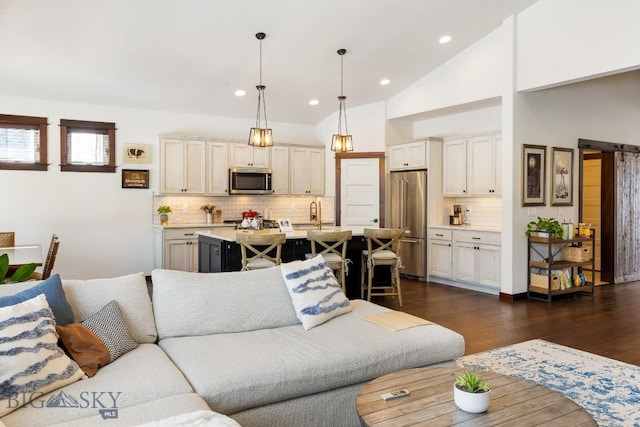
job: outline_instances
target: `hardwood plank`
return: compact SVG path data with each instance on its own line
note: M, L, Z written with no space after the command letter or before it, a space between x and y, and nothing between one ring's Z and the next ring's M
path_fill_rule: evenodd
M387 297L373 297L372 302L421 317L451 329L464 336L466 344L465 354L471 354L528 340L538 338L639 366L640 364L640 282L598 286L594 296L575 294L559 297L550 304L544 302L521 300L507 301L496 296L432 282L423 282L401 278L404 308L399 308L397 298Z

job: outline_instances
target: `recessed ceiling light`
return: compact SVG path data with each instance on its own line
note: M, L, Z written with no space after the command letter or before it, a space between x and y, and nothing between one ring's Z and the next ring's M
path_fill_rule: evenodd
M380 80L379 84L384 86L385 85L386 85L390 84L390 80L387 78L383 78L385 79Z
M244 90L240 89L239 89L234 92L234 93L236 96L241 97L246 95L246 92Z
M315 99L311 99L309 102L309 106L310 105L314 106L319 104L319 100Z
M447 35L443 35L439 40L440 45L441 44L445 44L451 41L451 36Z

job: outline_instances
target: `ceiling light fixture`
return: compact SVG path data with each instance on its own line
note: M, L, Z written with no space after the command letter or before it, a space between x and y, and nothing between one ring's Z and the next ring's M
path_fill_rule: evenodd
M452 37L448 35L444 35L439 39L439 43L441 44L445 44L451 41Z
M241 97L245 95L247 93L244 90L240 89L239 89L234 92L234 93L236 96Z
M314 106L319 104L319 100L315 99L311 99L309 102L309 105Z
M266 36L266 34L261 32L254 35L260 42L260 80L259 85L255 87L258 91L258 102L256 119L256 123L255 127L250 129L249 145L257 147L267 147L273 145L272 129L268 128L266 112L266 108L264 92L266 86L262 85L262 41ZM262 127L262 122L264 119L264 127Z
M338 133L333 135L332 139L331 150L335 152L340 152L353 151L353 144L352 135L349 135L348 132L345 101L347 97L343 95L343 60L346 53L346 49L339 49L337 52L341 59L341 94L338 98L339 102L339 110ZM344 118L345 134L342 133L342 118L344 114Z
M383 86L390 84L390 79L386 78L385 78L381 80L380 80L379 84Z

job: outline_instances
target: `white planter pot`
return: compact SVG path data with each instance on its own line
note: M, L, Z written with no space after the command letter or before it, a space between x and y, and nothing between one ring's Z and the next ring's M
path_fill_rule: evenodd
M453 387L454 391L454 400L457 407L466 412L473 413L481 413L486 411L490 404L490 391L479 393L472 393L461 390L454 383Z

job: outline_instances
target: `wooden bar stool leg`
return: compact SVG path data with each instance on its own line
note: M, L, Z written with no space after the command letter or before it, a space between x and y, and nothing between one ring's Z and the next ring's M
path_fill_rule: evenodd
M396 286L396 291L398 295L399 305L401 307L403 306L402 302L401 289L399 271L397 264L394 267L395 282Z
M373 276L374 270L374 266L372 262L368 269L368 284L367 301L371 301L372 287Z
M360 284L361 292L361 299L364 299L365 289L365 277L366 263L365 256L361 254L361 286Z

